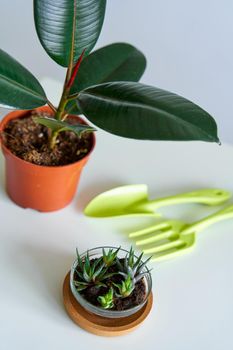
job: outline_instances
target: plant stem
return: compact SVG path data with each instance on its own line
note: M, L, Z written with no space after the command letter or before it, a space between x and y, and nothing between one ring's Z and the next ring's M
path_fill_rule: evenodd
M68 97L70 89L71 88L67 88L67 84L69 80L72 73L73 64L72 66L70 63L67 69L65 81L64 83L62 95L57 109L55 112L54 117L57 120L62 120L65 108L66 105L68 101ZM53 150L55 146L57 137L58 136L58 132L52 132L52 134L50 140L50 149Z
M76 99L78 97L79 93L74 93L76 94L69 95L68 98L69 101L72 100Z
M54 149L56 143L57 135L58 137L58 132L57 131L53 131L50 139L50 149Z
M69 89L68 91L66 87L65 87L63 91L63 92L58 108L56 113L55 114L55 119L60 120L61 120L65 109L65 107L68 101L68 97L67 99L69 93Z
M57 111L55 113L54 118L57 120L63 120L67 117L67 113L66 112L64 117L65 107L69 100L74 98L74 95L69 96L71 87L72 87L74 81L77 74L85 52L85 49L84 49L78 60L74 66L73 63L73 53L71 56L69 66L68 66L65 80L63 88L63 92L61 97ZM51 136L50 144L50 148L53 149L56 143L56 139L58 134L58 132L53 132ZM54 106L50 105L51 109L52 107Z
M57 112L55 115L55 119L60 120L61 120L67 103L70 99L77 97L77 93L69 96L70 90L74 82L74 81L79 69L85 53L85 48L82 53L78 59L75 65L73 67L73 56L71 56L71 60L68 67L62 95L58 108Z
M73 69L72 73L69 80L68 79L67 88L71 88L71 86L72 86L76 76L79 69L85 53L86 49L84 49L81 54Z
M48 100L47 99L47 103L50 108L51 108L54 113L56 113L57 110L55 106Z
M70 88L67 86L69 81L72 74L73 66L73 57L71 54L71 56L68 68L67 69L65 80L64 82L62 95L61 97L57 111L55 114L55 119L60 120L62 119L62 117L67 101L68 103L68 99L67 99L69 94Z
M67 70L66 76L64 84L63 91L58 107L59 108L55 111L54 118L57 120L63 120L63 116L65 109L65 107L68 101L68 97L70 89L71 88L67 88L67 84L72 71L69 66ZM56 144L58 133L57 131L53 131L50 140L50 149L53 150Z
M62 121L65 121L69 114L70 113L66 113L66 115L65 113L62 119Z

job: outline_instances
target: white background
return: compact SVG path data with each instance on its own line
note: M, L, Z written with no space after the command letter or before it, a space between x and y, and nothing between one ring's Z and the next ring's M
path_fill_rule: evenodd
M98 193L118 185L134 183L148 183L150 197L169 195L188 190L209 187L222 187L233 192L233 148L225 145L221 146L197 142L181 143L142 142L124 139L98 131L96 149L82 176L78 194L70 206L56 213L42 214L16 207L4 193L4 174L3 159L0 155L0 316L0 348L4 350L65 350L72 350L77 348L101 350L135 349L186 350L213 350L232 349L233 295L232 269L233 263L233 221L220 223L198 235L197 246L192 252L179 258L153 265L153 276L154 308L145 323L135 332L126 336L112 339L91 335L73 324L64 311L61 291L63 278L73 262L76 245L82 251L93 246L108 244L129 246L128 231L153 223L153 219L96 220L85 218L82 214L82 210L89 200ZM229 1L122 0L109 0L106 20L99 46L115 41L129 41L142 49L148 57L148 68L143 81L180 93L200 104L214 114L220 125L220 135L223 140L232 141L232 64L232 15L233 3ZM63 70L49 59L38 43L33 26L31 0L2 1L0 16L1 47L19 59L41 79L46 76L61 80L63 76ZM216 210L195 205L163 210L165 217L178 217L190 222ZM48 89L49 95L56 97L58 92Z
M216 119L219 125L220 140L233 143L233 21L233 0L112 0L108 0L106 17L103 29L97 47L117 41L125 41L133 44L144 52L148 60L148 66L142 81L180 94L194 101L210 112ZM16 58L34 73L40 79L46 76L50 76L54 79L62 80L64 76L64 70L51 60L40 45L34 29L32 10L32 0L17 0L11 1L1 0L0 23L0 47Z

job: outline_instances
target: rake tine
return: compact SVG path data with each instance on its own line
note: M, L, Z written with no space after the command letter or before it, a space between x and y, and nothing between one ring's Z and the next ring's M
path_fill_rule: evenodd
M167 222L163 222L152 226L150 226L144 229L132 232L129 235L130 238L136 237L144 235L151 233L154 233L155 231L159 231L163 229L169 228L170 226L171 225Z
M173 242L165 243L153 246L154 247L143 249L143 252L146 254L151 254L159 252L163 252L170 249L175 248L186 244L182 241L183 240L178 239L174 241Z
M194 247L186 247L184 242L183 241L184 246L182 246L182 244L178 247L168 249L160 253L152 255L151 262L158 261L167 260L174 257L179 255L182 253L188 253L186 252L190 250ZM181 249L178 249L179 248Z
M170 237L174 235L175 231L173 229L169 229L159 234L156 234L144 239L138 240L134 243L138 246L143 245L145 245L165 239Z

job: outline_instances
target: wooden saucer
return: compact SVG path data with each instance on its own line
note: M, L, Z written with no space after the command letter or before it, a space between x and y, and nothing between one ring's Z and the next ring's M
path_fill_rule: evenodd
M133 330L141 324L145 319L148 315L152 307L153 299L152 293L150 293L148 300L145 306L135 314L127 317L121 318L107 318L103 317L90 313L83 308L77 301L73 295L70 288L70 273L68 273L64 281L63 288L63 297L65 308L68 314L73 321L82 328L89 332L93 333L100 336L116 336L124 334L129 332Z

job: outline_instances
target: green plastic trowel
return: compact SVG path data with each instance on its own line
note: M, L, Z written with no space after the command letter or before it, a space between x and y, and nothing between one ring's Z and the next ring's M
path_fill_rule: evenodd
M144 184L138 184L134 185L128 185L115 188L105 192L95 197L86 207L84 211L85 215L98 218L121 216L144 216L148 215L155 216L161 216L157 211L158 208L169 205L189 203L197 203L209 205L219 205L225 202L231 197L230 193L221 189L205 189L197 190L192 192L179 194L174 196L166 197L153 200L149 200L148 195L148 187Z

